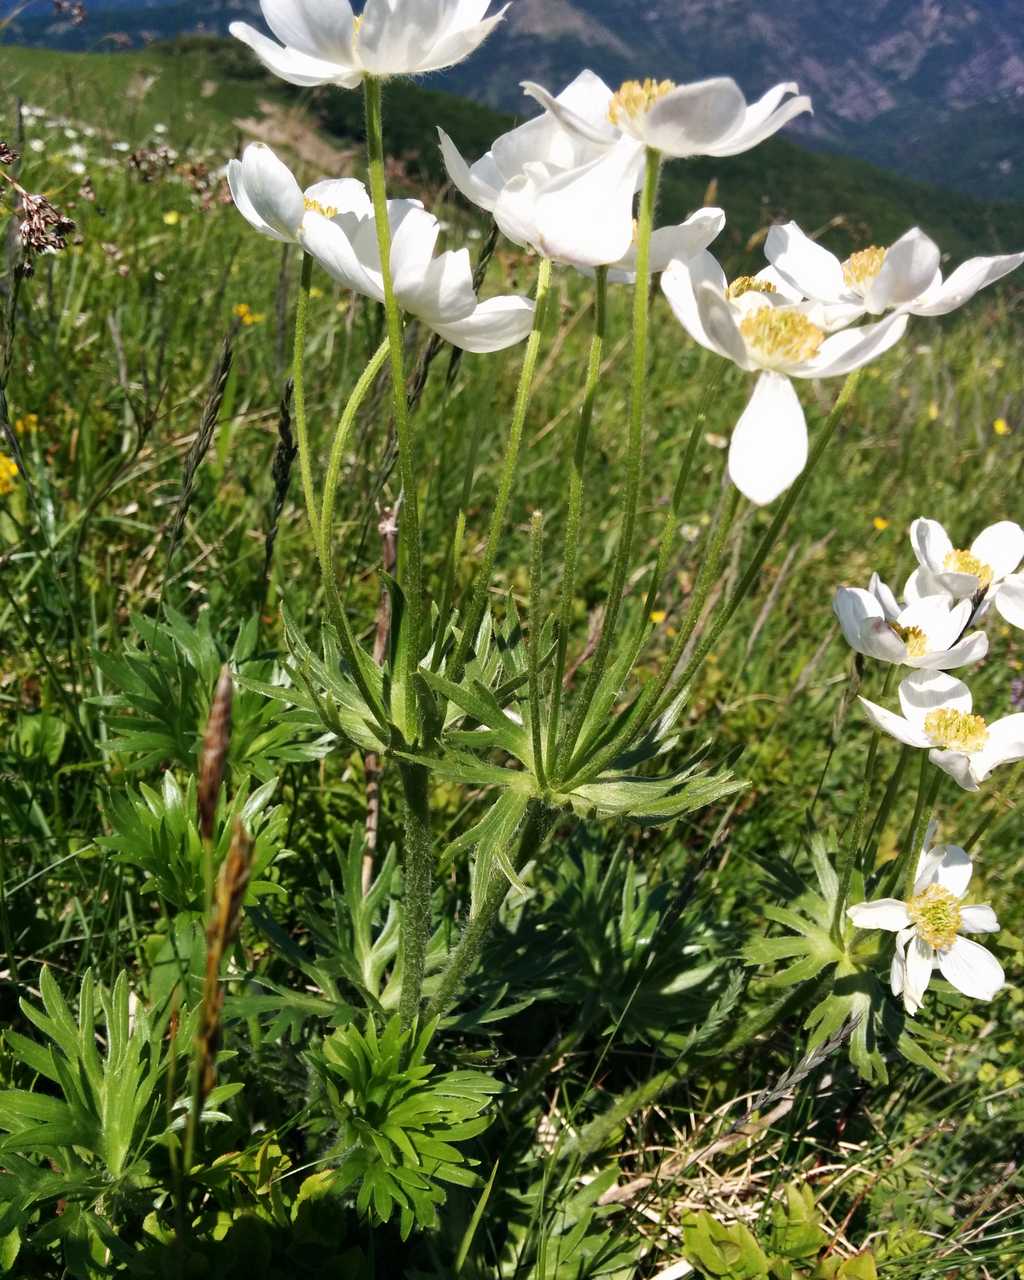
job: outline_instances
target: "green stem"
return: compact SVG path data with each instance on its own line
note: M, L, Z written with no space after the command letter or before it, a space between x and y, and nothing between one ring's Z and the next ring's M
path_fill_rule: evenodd
M934 806L935 800L944 774L935 766L929 771L930 760L927 753L923 753L917 800L914 813L906 839L906 844L896 880L897 885L902 885L904 898L908 899L912 896L917 876L917 867L924 837L924 825Z
M296 310L292 377L294 400L294 413L299 454L300 471L308 516L314 540L318 540L319 535L315 488L308 432L305 391L304 366L307 318L313 263L311 255L303 254L300 287Z
M353 678L368 706L374 713L383 739L387 739L386 718L379 698L372 688L363 670L365 655L361 653L346 612L338 587L334 567L332 539L338 488L347 444L360 407L373 385L387 357L389 344L386 338L364 370L350 395L336 429L325 480L322 512L314 527L319 532L318 551L329 615L335 627Z
M401 972L402 978L399 1011L401 1027L408 1028L414 1024L419 1010L431 924L431 899L434 865L434 858L428 795L429 773L425 767L403 762L399 767L405 803L405 837L403 855L403 894L400 939Z
M508 879L500 866L495 865L477 913L471 918L459 943L452 953L437 990L427 1006L424 1021L428 1023L445 1012L459 995L467 978L475 966L487 936L496 919L510 887ZM540 848L555 817L554 812L545 808L539 800L535 799L530 802L512 861L512 868L518 872Z
M569 635L571 631L584 490L586 454L603 356L607 319L607 267L598 267L596 276L594 330L591 341L583 403L577 430L568 498L556 657L552 683L552 701L547 733L547 759L550 767L554 762L561 710L561 704Z
M718 641L727 625L755 585L765 562L789 517L810 481L832 438L855 391L859 378L859 370L848 375L830 414L811 452L805 469L784 496L769 528L762 538L744 574L725 607L719 614L685 670L665 696L654 714L659 714L688 684Z
M523 432L531 398L552 271L552 261L546 258L541 261L537 282L533 326L526 348L518 386L512 420L485 549L470 604L463 620L463 629L453 657L449 678L456 682L460 679L465 663L486 609L493 569L503 531L517 468Z
M633 318L633 352L626 484L623 497L620 538L600 637L583 690L576 701L559 749L556 773L561 777L569 763L588 710L602 677L616 633L628 571L632 556L643 463L644 423L647 382L649 316L650 312L650 247L660 167L660 154L649 148L646 155L645 177L639 212Z
M547 786L544 760L540 684L541 640L542 625L541 616L541 598L543 567L543 514L536 510L531 517L531 555L528 654L528 669L529 703L534 772L538 786L542 792L546 792Z
M418 724L414 682L422 646L424 613L424 589L415 443L408 407L404 360L403 319L394 291L391 263L391 236L385 183L382 114L382 81L368 76L364 82L369 178L380 261L386 320L391 359L393 400L403 494L401 518L399 522L399 575L408 614L411 642L405 646L405 722L411 726Z
M884 829L895 802L903 776L914 748L903 744L897 764L891 776L881 803L870 828L867 839L861 853L861 865L866 877L870 871L875 860L872 856L869 863L869 855L875 844L876 838ZM895 881L891 876L885 878L895 885Z
M666 516L660 542L657 564L650 585L643 615L647 619L654 610L661 582L664 577L676 535L682 520L682 506L684 497L688 488L696 453L711 403L719 388L724 375L725 363L719 361L707 383L685 447L674 487L670 510Z

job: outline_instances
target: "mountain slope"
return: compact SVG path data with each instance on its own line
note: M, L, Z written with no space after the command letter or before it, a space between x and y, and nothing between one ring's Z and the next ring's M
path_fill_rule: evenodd
M756 7L742 0L513 0L508 17L489 42L471 59L432 81L490 106L518 113L526 109L517 82L527 76L557 89L588 65L613 84L648 75L681 81L722 73L734 75L751 96L780 80L794 80L814 98L815 114L792 123L791 133L812 145L864 157L906 175L994 199L1024 199L1024 14L1021 0L860 0L760 0ZM209 0L201 6L179 0L89 0L89 21L81 28L54 17L46 0L36 0L8 30L8 40L66 48L97 48L201 30L222 35L231 21L244 16L260 21L258 0ZM16 0L0 0L0 15L11 10Z

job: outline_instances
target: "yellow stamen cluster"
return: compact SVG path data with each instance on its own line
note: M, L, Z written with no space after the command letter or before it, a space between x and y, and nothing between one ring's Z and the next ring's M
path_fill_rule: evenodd
M980 751L988 740L988 727L983 717L949 708L933 710L925 718L923 727L935 746L950 750L969 753Z
M956 939L961 922L961 911L958 899L948 890L934 883L906 903L908 912L919 936L933 948L940 950L950 947Z
M747 314L740 322L740 331L748 346L766 360L799 363L813 358L818 352L825 338L825 332L800 312L787 309L765 306Z
M19 473L18 468L13 459L4 454L0 454L0 495L7 495L13 491L16 479Z
M608 118L613 125L619 126L624 115L633 120L647 113L654 104L677 87L672 80L656 81L649 78L642 81L626 81L610 101L608 111Z
M315 199L307 196L304 199L304 207L307 212L315 212L330 220L336 217L338 213L338 209L332 206L325 206Z
M904 627L894 623L890 627L905 644L908 658L923 658L929 651L929 643L927 635L918 626Z
M979 588L985 588L991 583L993 575L992 568L980 560L968 550L955 550L948 552L942 565L946 571L975 575L979 580Z
M727 294L728 298L733 300L749 292L755 292L763 294L773 294L777 292L777 287L768 280L759 280L754 276L745 275L736 278L729 286Z
M871 246L851 255L843 264L844 281L849 288L864 289L876 278L882 267L887 251L883 247Z

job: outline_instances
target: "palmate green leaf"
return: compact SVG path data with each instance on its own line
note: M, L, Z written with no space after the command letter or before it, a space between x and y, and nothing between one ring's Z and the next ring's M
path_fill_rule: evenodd
M689 770L679 774L658 778L622 774L606 775L592 783L577 787L566 797L579 816L629 817L637 821L655 823L668 821L716 803L744 789L748 784L727 774L712 775L696 774Z
M473 719L491 730L494 744L517 759L530 771L533 767L531 742L527 728L501 707L489 689L479 682L455 684L442 676L423 670L420 676L430 688L455 705Z
M407 1236L414 1226L429 1227L436 1223L437 1207L445 1201L444 1182L465 1187L477 1186L480 1178L459 1146L484 1131L491 1119L484 1113L502 1086L482 1072L463 1070L437 1075L423 1056L436 1026L426 1027L415 1042L393 1017L380 1033L372 1019L362 1029L354 1023L335 1031L309 1059L323 1079L339 1129L336 1150L343 1153L336 1170L336 1190L357 1186L356 1209L376 1221L387 1221L398 1210L401 1232Z

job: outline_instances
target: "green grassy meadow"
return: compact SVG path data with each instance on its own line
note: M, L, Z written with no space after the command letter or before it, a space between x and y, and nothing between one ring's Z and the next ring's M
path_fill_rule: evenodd
M175 1243L174 1140L133 1146L111 1185L81 1137L65 1137L66 1162L0 1139L0 1273L13 1276L442 1277L549 1280L690 1275L688 1214L703 1210L779 1248L784 1188L810 1189L832 1266L870 1248L876 1270L813 1271L812 1251L777 1275L922 1280L1024 1277L1024 994L1024 853L1019 766L1003 766L976 796L941 784L941 836L975 855L975 896L996 906L1003 929L992 941L1009 985L987 1006L936 982L913 1028L932 1069L883 1046L887 1080L861 1078L841 1044L802 1075L815 982L786 989L743 957L747 939L784 932L767 914L811 881L811 830L831 850L855 822L872 733L852 694L882 700L883 667L855 662L831 614L837 584L864 586L873 570L898 588L915 565L905 530L918 515L940 519L962 546L990 522L1024 517L1024 276L1012 277L945 321L912 320L903 343L865 370L845 422L730 628L711 651L681 717L680 759L704 747L749 784L723 801L663 825L583 821L560 828L505 908L477 981L445 1030L443 1070L484 1070L501 1083L491 1127L465 1143L479 1176L450 1183L440 1225L408 1242L328 1183L325 1156L336 1136L310 1054L360 1008L345 932L357 917L381 947L371 1008L389 1009L386 909L366 923L348 894L352 838L366 823L366 752L326 742L322 725L260 692L286 680L283 607L314 650L326 607L295 466L284 489L280 445L300 255L253 234L226 197L219 171L256 121L305 179L332 150L359 174L358 127L340 108L279 93L216 47L93 57L0 47L0 134L22 153L18 179L76 219L74 242L21 283L0 267L2 387L23 470L0 491L0 1089L59 1097L61 1071L23 1046L48 1034L35 1009L54 983L77 1014L84 975L107 993L125 976L140 1008L170 1010L176 973L201 984L204 959L199 841L190 820L198 748L222 660L239 672L227 807L248 802L258 849L242 930L228 962L217 1119L206 1125L186 1249ZM781 141L733 160L669 170L662 207L681 213L698 206L711 180L731 221L721 250L731 273L757 267L760 231L779 215L800 217L837 247L890 239L918 220L954 258L1024 246L1024 209L976 207L826 156L807 156ZM628 608L641 609L687 440L700 414L697 450L639 678L652 675L677 634L723 498L727 437L750 393L750 378L690 342L655 289L646 449ZM521 356L436 358L415 412L428 584L439 602L452 530L464 509L467 529L453 575L467 591L482 553ZM546 556L539 607L556 612L566 487L594 304L593 282L557 270L510 521L491 596L497 617L530 610L530 514L544 512ZM572 657L580 657L604 601L626 474L631 291L614 286L589 458ZM369 648L381 588L379 518L399 487L386 376L362 409L344 466L335 552L346 607ZM305 370L314 458L323 463L350 389L384 334L381 311L315 274ZM402 134L394 176L479 254L490 229L447 191L421 137L431 94L384 97ZM1024 666L1024 636L993 617L990 656L967 677L988 718L1010 714ZM912 759L874 836L876 866L898 856L913 824L919 760ZM774 512L742 505L709 606L726 601ZM436 829L452 841L481 815L482 790L439 782L431 800ZM438 874L435 970L464 907L464 851ZM533 291L536 262L499 241L482 292ZM503 121L448 102L445 126L476 157ZM384 760L378 866L402 838L400 788ZM812 439L825 422L839 385L801 384ZM869 811L875 813L901 756L897 744L879 740ZM743 1019L774 1008L763 1032L733 1053L729 1037ZM184 1063L152 1104L166 1118L183 1087ZM410 368L429 336L410 329Z

